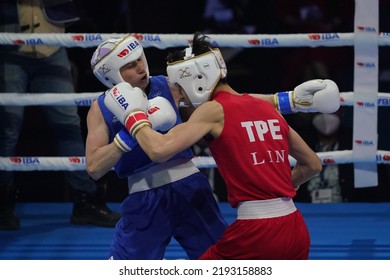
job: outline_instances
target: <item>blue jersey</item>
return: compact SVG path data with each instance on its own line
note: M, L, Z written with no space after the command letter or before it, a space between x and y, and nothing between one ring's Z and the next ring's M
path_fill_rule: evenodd
M130 176L158 164L151 161L147 155L138 144L131 151L124 154L114 167L117 174L121 178ZM151 77L150 76L148 98L149 100L158 96L166 98L175 110L177 117L176 125L182 123L182 119L179 113L179 111L172 96L168 83L165 76L160 75ZM109 129L109 140L112 142L116 134L125 127L117 119L104 104L104 98L105 94L103 94L98 97L98 103L104 119ZM184 159L190 160L194 157L191 147L179 153L169 160Z

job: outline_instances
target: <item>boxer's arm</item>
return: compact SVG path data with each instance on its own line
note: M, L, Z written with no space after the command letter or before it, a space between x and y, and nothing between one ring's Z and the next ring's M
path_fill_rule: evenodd
M86 168L89 175L95 180L100 178L113 168L113 167L123 154L123 152L116 147L114 143L109 143L109 133L101 112L99 106L95 100L88 111L87 120L87 124L88 132L86 140Z
M276 109L283 114L287 114L299 112L303 112L308 113L312 112L329 113L337 111L340 106L340 94L337 85L331 80L322 80L318 79L316 80L310 80L299 85L292 91L278 92L272 95L266 96L261 94L256 96L252 94L252 96L265 100L273 104Z
M298 189L300 185L306 182L322 170L322 165L321 161L318 156L305 142L298 134L297 132L290 128L288 137L289 147L289 154L297 161L293 169L292 174L292 181L294 188Z
M164 135L159 133L148 127L142 127L135 136L142 149L146 152L150 159L156 162L164 162L179 152L184 150L190 147L196 143L206 135L210 133L215 138L221 133L223 126L223 110L221 104L215 101L211 101L203 104L196 109L187 122L182 123L173 127Z

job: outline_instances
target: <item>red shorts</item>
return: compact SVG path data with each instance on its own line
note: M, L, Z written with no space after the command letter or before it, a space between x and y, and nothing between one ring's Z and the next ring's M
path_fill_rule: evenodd
M308 259L310 243L310 237L304 220L298 209L295 212L281 217L261 219L240 219L235 221L227 228L219 241L208 249L200 258L205 260L236 259L248 260L253 259L276 260L304 260Z

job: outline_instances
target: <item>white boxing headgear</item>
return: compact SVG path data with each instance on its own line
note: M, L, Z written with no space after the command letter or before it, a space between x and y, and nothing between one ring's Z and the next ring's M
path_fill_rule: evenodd
M181 60L168 63L167 69L167 73L170 83L175 83L180 85L184 90L190 101L195 108L199 106L203 103L210 100L210 96L220 79L225 78L227 73L226 65L219 48L209 49L211 50L197 56L192 55L192 47L185 48L185 57Z
M110 88L119 83L124 81L120 73L120 69L127 64L137 60L141 57L144 62L147 74L149 76L148 64L141 44L135 37L128 35L124 37L115 39L109 39L100 44L95 51L91 60L91 67L95 76L105 85Z

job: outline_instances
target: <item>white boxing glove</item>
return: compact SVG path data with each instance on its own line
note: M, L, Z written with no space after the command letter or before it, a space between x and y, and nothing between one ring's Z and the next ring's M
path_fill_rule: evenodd
M150 122L147 115L148 100L145 94L141 89L136 87L134 88L129 84L125 82L121 82L106 92L105 95L104 102L107 107L118 119L127 129L134 138L139 129L146 125L152 126Z
M326 84L326 85L325 89L320 90L315 93L314 94L313 100L312 111L310 112L331 113L336 112L340 107L340 94L339 89L335 82L331 80L327 79L323 80Z
M326 79L324 80L318 79L307 81L297 86L293 91L279 92L273 95L273 99L274 103L279 111L283 114L286 114L300 112L309 113L313 112L328 113L332 113L338 110L340 106L340 94L337 85L332 80Z
M148 116L154 130L162 131L163 132L167 131L175 125L177 120L177 116L175 111L170 102L164 97L159 96L149 100L147 112Z

